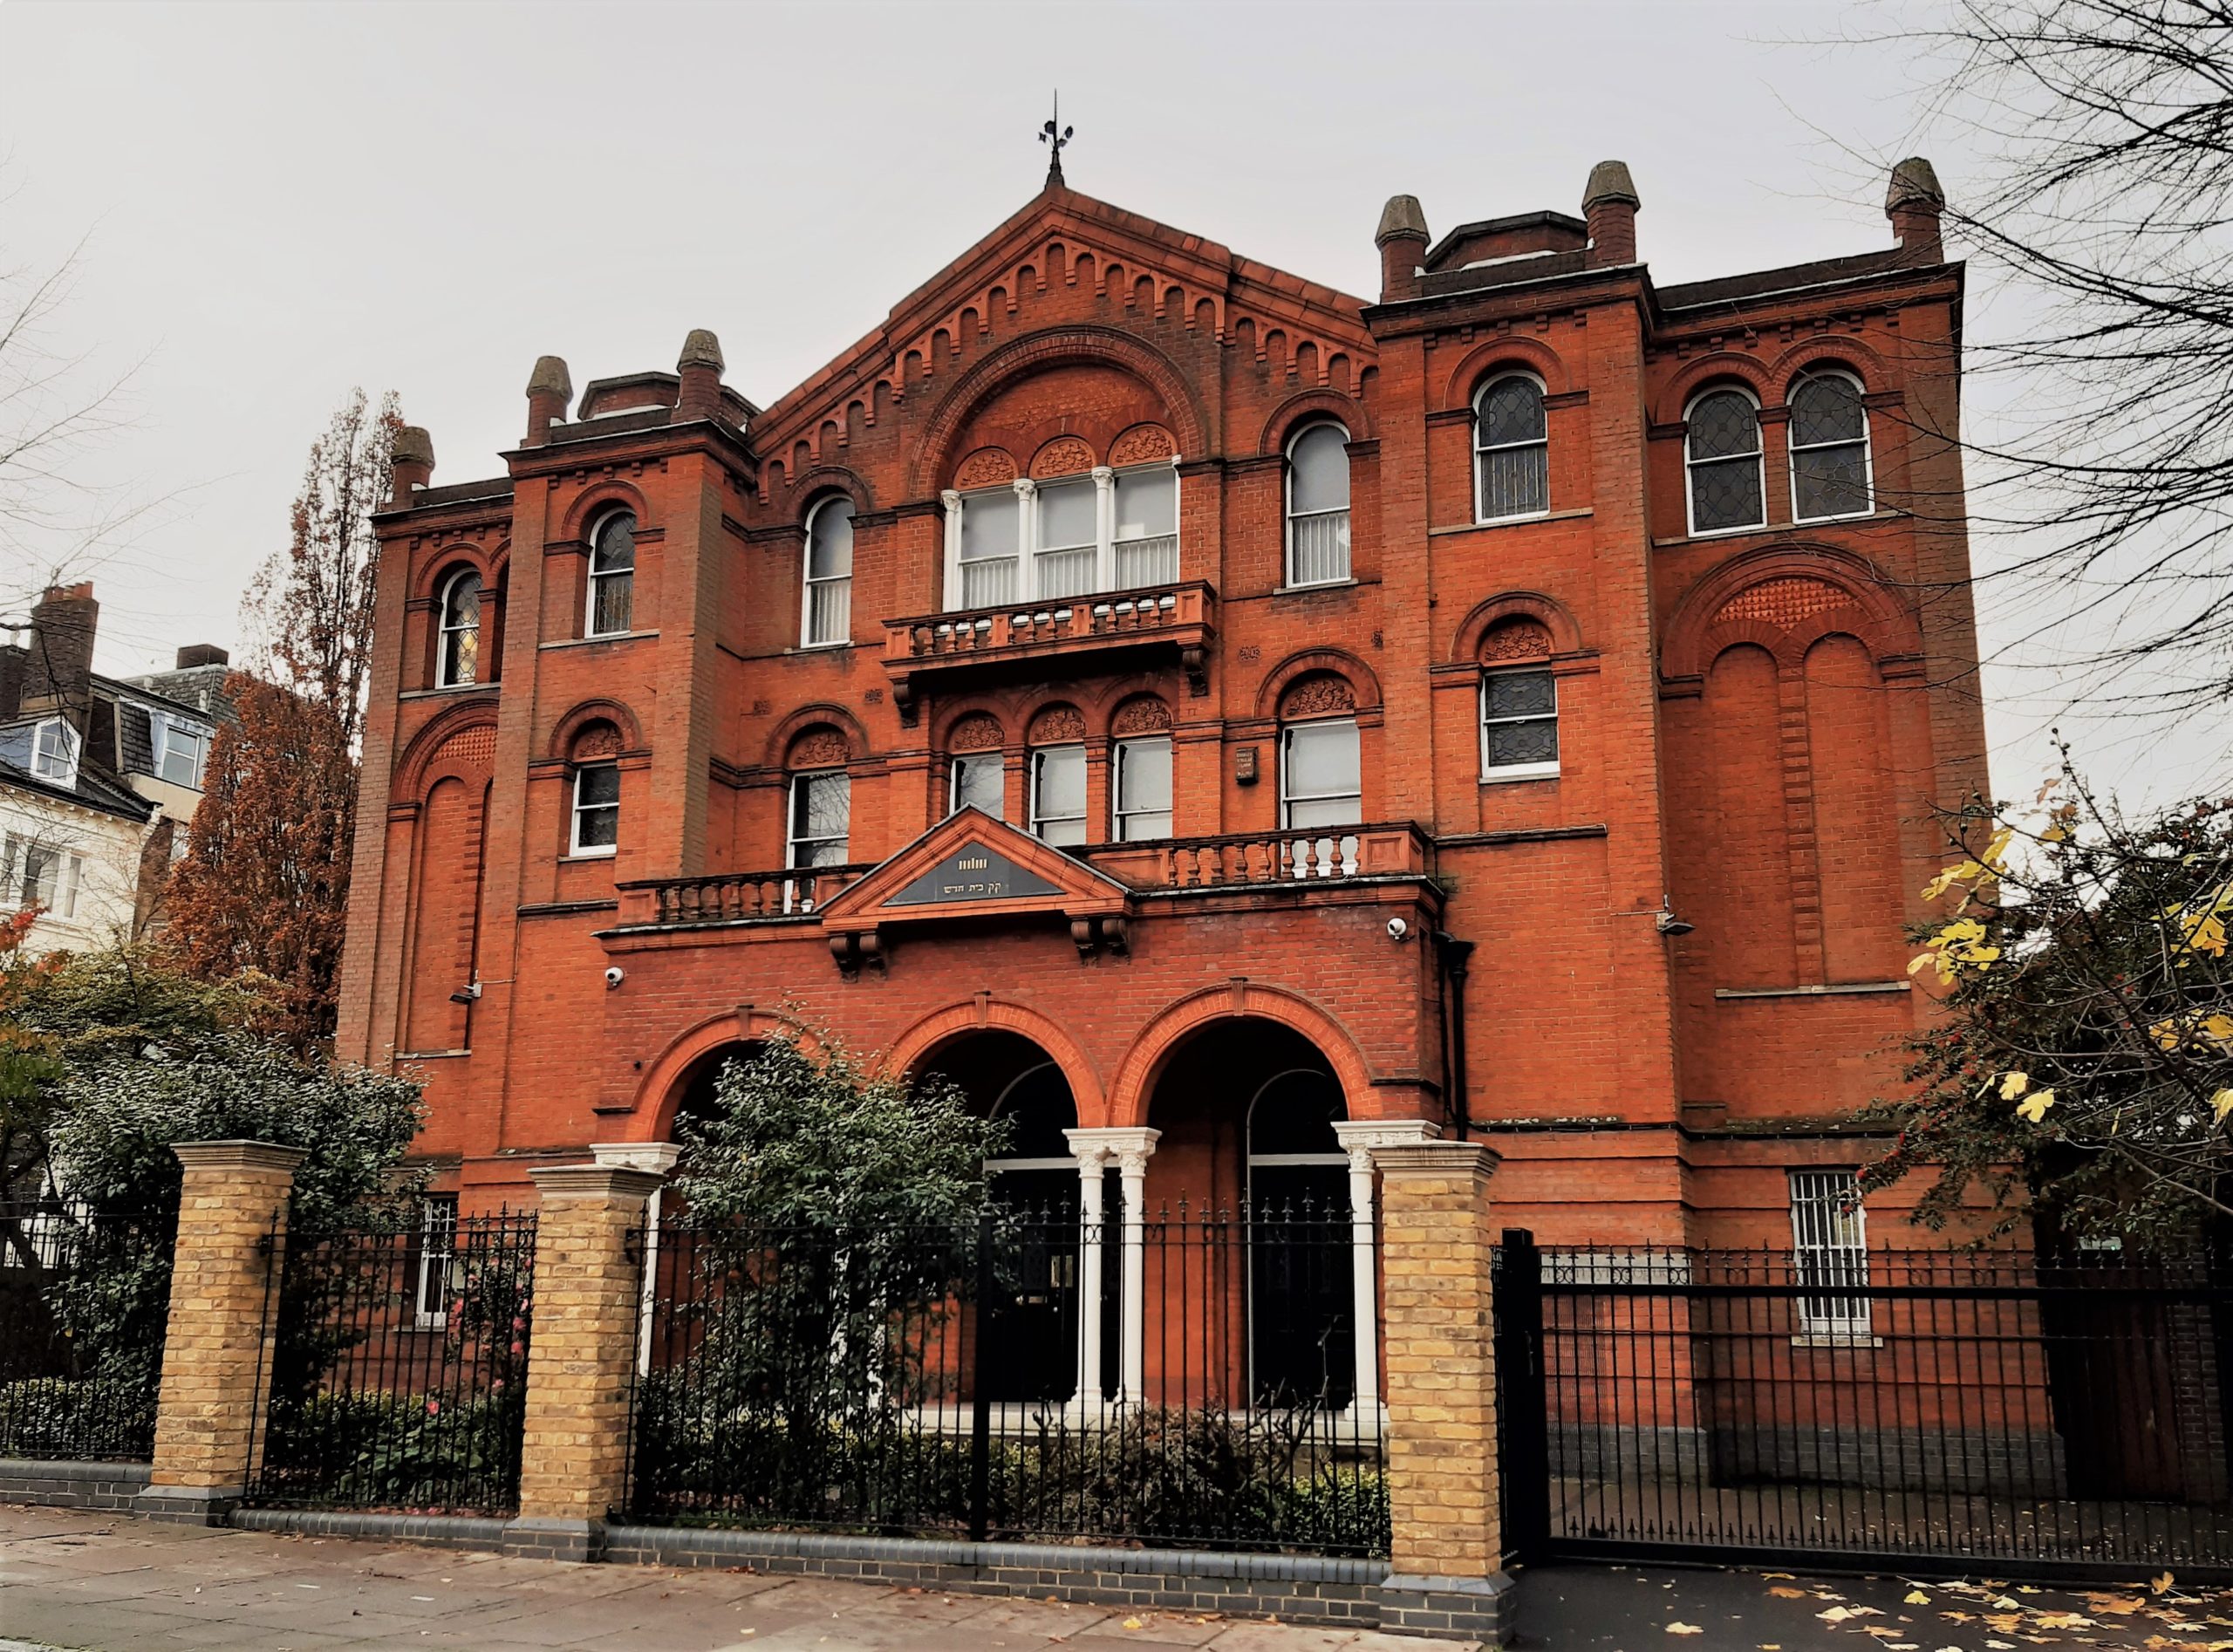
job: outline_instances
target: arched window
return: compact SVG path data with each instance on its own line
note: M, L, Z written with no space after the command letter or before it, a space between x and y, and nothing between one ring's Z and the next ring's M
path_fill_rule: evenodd
M1288 444L1287 470L1287 585L1295 586L1341 582L1350 578L1350 495L1347 430L1335 422L1320 422L1308 425Z
M1861 383L1845 372L1824 369L1799 379L1790 393L1788 433L1793 520L1811 521L1868 514L1873 509L1871 463L1867 419Z
M1083 720L1075 709L1060 706L1041 712L1031 726L1029 819L1032 834L1057 847L1082 846L1087 840L1087 770Z
M440 686L469 686L478 681L482 580L477 572L468 569L454 574L445 585L440 601L437 684Z
M1287 692L1281 707L1280 764L1280 823L1282 829L1312 830L1362 822L1361 741L1350 684L1331 672L1306 677Z
M1002 748L1004 734L997 720L980 712L961 719L948 734L949 771L949 815L972 806L997 820L1005 820L1005 766Z
M1247 1221L1250 1239L1251 1385L1260 1403L1311 1403L1331 1412L1349 1404L1356 1382L1355 1313L1357 1294L1348 1160L1332 1125L1345 1114L1341 1088L1331 1075L1313 1067L1279 1073L1260 1085L1247 1109Z
M817 504L808 517L802 625L802 645L813 646L850 642L850 592L853 562L855 506L849 498L837 495Z
M1708 392L1693 401L1685 414L1685 457L1690 532L1702 534L1760 526L1765 522L1760 430L1758 405L1748 391L1726 386Z
M621 798L618 757L620 747L619 731L608 722L591 722L575 734L570 755L574 769L569 852L575 857L605 857L616 855Z
M850 850L850 775L843 766L850 754L849 743L836 728L825 726L805 731L792 745L789 759L790 774L787 802L786 866L796 868L846 864Z
M592 637L626 633L632 626L632 583L635 566L636 520L632 513L620 509L600 519L592 535L584 634Z
M1548 510L1547 430L1542 386L1526 374L1507 374L1485 385L1476 399L1474 420L1478 521L1486 522L1540 515Z

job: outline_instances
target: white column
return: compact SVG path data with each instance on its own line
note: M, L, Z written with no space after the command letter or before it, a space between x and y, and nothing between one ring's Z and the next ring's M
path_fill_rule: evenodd
M659 1236L664 1187L651 1193L644 1212L645 1232L639 1292L638 1353L638 1375L647 1375L650 1369L656 1290ZM599 1165L648 1171L666 1176L671 1173L679 1159L680 1150L675 1143L597 1143L590 1145L594 1162Z
M1107 466L1096 466L1091 472L1096 492L1096 593L1104 593L1116 590L1114 546L1115 509L1114 470Z
M945 512L944 529L944 590L941 606L948 611L962 606L960 562L963 515L962 496L958 490L946 489L940 495Z
M1353 1414L1361 1430L1378 1430L1382 1407L1378 1389L1380 1327L1376 1283L1374 1150L1383 1147L1433 1140L1437 1128L1425 1120L1335 1121L1331 1126L1348 1157L1352 1227L1353 1319L1356 1328Z
M1105 1402L1101 1391L1103 1310L1102 1297L1104 1247L1106 1149L1094 1138L1097 1131L1065 1130L1077 1164L1081 1198L1078 1307L1080 1331L1078 1341L1079 1369L1074 1406L1088 1417L1097 1414Z
M1028 477L1019 477L1011 484L1020 501L1018 534L1019 541L1016 606L1026 606L1036 598L1035 564L1036 537L1035 481Z
M1089 1141L1114 1160L1119 1172L1122 1203L1119 1325L1120 1328L1119 1397L1132 1404L1144 1403L1144 1185L1147 1160L1152 1154L1161 1132L1150 1128L1125 1127L1066 1131L1076 1152L1082 1141Z

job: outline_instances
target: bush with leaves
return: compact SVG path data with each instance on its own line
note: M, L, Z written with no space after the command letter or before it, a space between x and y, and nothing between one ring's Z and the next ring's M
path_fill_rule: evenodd
M1910 1094L1877 1106L1867 1117L1897 1130L1895 1145L1864 1172L1863 1188L1880 1188L1928 1165L1937 1174L1917 1209L1934 1225L1958 1217L1974 1189L1990 1193L1997 1232L2034 1217L2050 1242L2113 1235L2137 1247L2185 1246L2233 1212L2233 959L2228 959L2228 926L2233 923L2233 802L2197 801L2134 821L2104 805L2067 770L2026 808L1979 802L1949 821L1958 857L1924 891L1943 916L1917 932L1925 947L1910 968L1943 993L1944 1015L1909 1041Z

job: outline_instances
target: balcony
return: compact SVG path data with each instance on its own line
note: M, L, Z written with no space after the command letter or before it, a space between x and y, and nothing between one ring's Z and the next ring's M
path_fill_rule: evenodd
M1097 670L1104 656L1152 648L1177 653L1195 693L1206 693L1206 654L1214 633L1214 590L1205 582L1193 581L1062 598L1043 598L1025 606L1006 604L886 621L884 666L894 686L894 697L907 721L914 718L917 687L941 674L996 674L1009 667L1028 664L1043 672L1048 660L1076 661Z
M1396 823L1308 831L1241 834L1090 845L1069 852L1142 897L1214 891L1303 892L1328 885L1432 878L1433 843L1415 823ZM631 881L620 885L620 929L670 929L812 918L833 897L877 868L865 864L840 866Z

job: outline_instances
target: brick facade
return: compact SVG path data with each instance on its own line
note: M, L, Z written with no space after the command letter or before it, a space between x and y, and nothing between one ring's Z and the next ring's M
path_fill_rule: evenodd
M495 480L436 487L424 438L406 443L381 532L381 599L339 1039L344 1056L423 1071L433 1113L422 1145L474 1208L521 1197L530 1166L580 1157L590 1141L660 1141L710 1061L787 1026L921 1066L998 1031L1029 1041L1069 1082L1077 1126L1164 1128L1149 1197L1230 1197L1240 1186L1250 1063L1237 1032L1312 1052L1351 1119L1419 1119L1494 1143L1501 1224L1533 1226L1545 1244L1788 1241L1787 1169L1860 1163L1866 1145L1825 1126L1896 1075L1888 1048L1929 1009L1904 976L1901 931L1938 859L1926 814L1984 781L1954 434L1961 271L1937 250L1934 203L1903 169L1891 248L1787 270L1662 288L1635 259L1635 186L1611 163L1593 174L1585 218L1541 212L1465 225L1431 244L1418 203L1398 197L1381 226L1384 292L1366 303L1052 183L812 378L761 410L721 384L719 346L694 333L679 369L594 382L575 403L565 363L536 365L528 432ZM954 504L1113 472L1110 489L1176 461L1174 577L969 611L959 623L947 523ZM1005 818L1028 821L1034 750L1082 742L1085 829L1053 897L843 906L863 868L933 871L955 754L998 752ZM1802 374L1834 370L1858 384L1868 438L1866 509L1794 526L1790 401ZM1685 424L1697 396L1729 386L1758 404L1759 525L1694 534L1686 498ZM1287 563L1289 443L1328 419L1349 437L1349 578L1300 586ZM1360 822L1296 860L1280 808L1284 731L1328 716L1356 724ZM1519 372L1541 397L1544 508L1484 522L1476 394ZM1484 669L1547 668L1556 693L1556 773L1484 774ZM848 641L802 646L808 519L831 500L854 513ZM843 870L786 885L788 782L841 766L850 780ZM1171 739L1171 840L1113 843L1114 741L1164 728ZM611 636L587 636L593 541L618 509L635 518L632 612ZM441 599L460 570L481 578L480 683L441 681ZM618 776L617 853L571 853L574 794L584 763ZM1460 987L1437 932L1477 947Z

